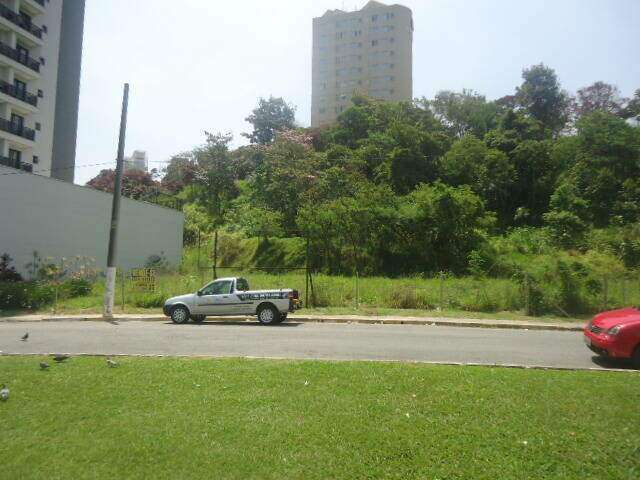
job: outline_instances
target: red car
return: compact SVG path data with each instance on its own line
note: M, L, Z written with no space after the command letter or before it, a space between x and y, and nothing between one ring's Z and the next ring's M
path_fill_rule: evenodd
M584 341L591 350L598 354L612 358L631 359L634 367L640 369L640 308L628 308L604 312L597 315L584 327Z

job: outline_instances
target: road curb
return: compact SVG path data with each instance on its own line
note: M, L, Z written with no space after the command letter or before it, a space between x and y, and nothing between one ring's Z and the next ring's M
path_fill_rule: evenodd
M165 354L143 353L116 353L112 354L83 352L79 353L63 352L71 357L123 358L176 358L224 360L234 359L303 362L314 361L333 363L348 363L353 362L384 363L445 366L480 367L489 368L558 371L580 371L606 373L640 374L639 370L624 368L578 367L515 364L509 363L493 363L421 360L363 359L352 359L317 357L307 357L303 358L272 356L259 356L245 355L241 356L206 354ZM0 357L51 357L62 352L49 353L0 353Z
M366 318L360 317L334 316L291 316L288 320L303 323L321 323L383 325L412 325L458 327L498 329L531 330L564 331L579 332L583 329L582 325L569 324L565 325L561 324L503 321L480 320L478 319L460 320L436 318L400 318L370 317ZM103 321L113 323L137 321L148 322L171 321L163 315L141 316L116 316L112 319L106 320L98 316L91 316L47 316L39 317L33 316L0 318L0 323L63 322ZM209 319L208 322L242 321L256 321L249 317L240 316L238 317L224 317L224 319Z

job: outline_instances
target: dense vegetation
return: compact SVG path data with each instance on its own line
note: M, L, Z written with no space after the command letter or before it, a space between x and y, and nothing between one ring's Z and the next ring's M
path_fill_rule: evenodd
M294 109L281 99L262 100L247 120L255 129L247 135L252 144L231 150L231 135L207 133L205 144L169 160L162 179L144 188L127 187L138 197L182 208L186 214L185 241L193 245L199 236L221 231L256 239L266 250L273 249L273 239L292 239L296 251L309 240L312 267L325 273L393 276L451 274L523 279L528 274L541 284L551 275L568 290L602 291L602 281L591 278L596 274L636 269L640 266L640 130L626 120L640 116L640 89L633 99L622 99L616 87L599 82L578 91L575 98L563 91L554 71L541 64L523 70L523 81L513 94L491 102L474 91L440 92L433 98L401 103L381 102L355 94L352 107L341 114L334 126L317 130L294 128ZM233 257L223 250L218 258Z

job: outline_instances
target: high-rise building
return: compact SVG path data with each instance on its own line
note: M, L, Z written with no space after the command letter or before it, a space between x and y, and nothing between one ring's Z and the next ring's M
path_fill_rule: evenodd
M388 5L375 1L369 1L361 10L350 12L339 10L329 10L321 17L313 19L312 102L311 126L316 127L332 123L348 107L355 92L384 100L399 101L412 99L412 59L413 23L411 9L400 5Z
M148 172L148 157L146 151L135 150L131 156L123 158L124 168L125 171L129 171L136 170L144 172Z
M0 0L0 164L72 182L74 178L80 77L84 20L85 0Z

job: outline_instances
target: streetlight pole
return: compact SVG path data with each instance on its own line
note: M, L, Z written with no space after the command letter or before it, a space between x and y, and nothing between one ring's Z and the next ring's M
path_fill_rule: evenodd
M117 158L115 182L114 187L108 251L106 279L106 289L103 314L103 318L112 318L115 299L116 268L117 258L117 239L122 179L126 129L129 91L129 84L125 83L124 88Z

